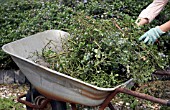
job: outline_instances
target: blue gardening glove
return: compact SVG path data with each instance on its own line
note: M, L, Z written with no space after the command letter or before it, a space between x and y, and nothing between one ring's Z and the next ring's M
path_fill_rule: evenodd
M139 41L143 40L145 44L146 43L149 44L153 44L161 35L165 33L166 32L164 32L161 30L160 29L158 26L156 27L151 29L144 34L139 38Z

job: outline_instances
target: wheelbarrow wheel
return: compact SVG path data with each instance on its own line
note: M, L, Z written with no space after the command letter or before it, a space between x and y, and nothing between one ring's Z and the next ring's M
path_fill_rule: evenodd
M29 90L26 95L26 101L39 105L37 104L41 103L41 100L42 102L44 98L45 100L45 97L39 93L36 89L32 89L32 91ZM51 102L47 104L47 106L42 110L66 110L66 103L64 102L52 100L53 101L49 101ZM29 110L37 110L35 109L34 109L28 106L26 106L26 109ZM31 96L32 98L31 94L33 94L33 102L32 100Z

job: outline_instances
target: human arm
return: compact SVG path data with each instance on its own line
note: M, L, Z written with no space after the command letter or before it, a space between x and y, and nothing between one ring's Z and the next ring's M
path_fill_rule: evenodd
M149 6L140 13L138 19L136 20L136 24L139 26L149 23L157 16L168 2L168 0L154 0Z
M159 26L160 29L164 32L166 32L170 30L170 19L169 21Z

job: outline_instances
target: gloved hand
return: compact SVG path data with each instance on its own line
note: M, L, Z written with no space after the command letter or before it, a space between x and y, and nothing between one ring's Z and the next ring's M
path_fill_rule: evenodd
M161 35L165 33L166 32L163 32L158 26L156 27L151 29L144 34L139 38L139 41L144 40L144 43L151 44L153 44Z

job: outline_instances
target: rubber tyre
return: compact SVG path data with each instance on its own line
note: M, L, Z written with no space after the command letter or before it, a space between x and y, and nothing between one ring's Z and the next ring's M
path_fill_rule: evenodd
M53 100L50 102L52 109L53 110L66 110L67 109L66 104L65 102L57 101ZM42 96L36 89L32 89L33 97L34 100L37 96ZM31 94L30 90L29 90L26 95L26 101L32 102L31 101ZM26 109L29 110L33 110L33 108L31 108L27 106L26 105Z

